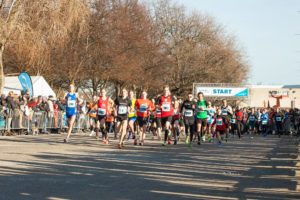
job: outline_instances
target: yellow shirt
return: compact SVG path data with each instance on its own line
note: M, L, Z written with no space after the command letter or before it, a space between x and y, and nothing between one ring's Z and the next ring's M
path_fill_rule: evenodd
M135 108L135 105L136 99L132 99L131 101L132 103L132 107L131 105L132 109L132 112L129 113L129 118L134 117L136 117L137 116Z

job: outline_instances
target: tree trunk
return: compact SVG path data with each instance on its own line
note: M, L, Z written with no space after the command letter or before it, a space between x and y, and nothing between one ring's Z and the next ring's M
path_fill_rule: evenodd
M3 92L3 90L5 82L4 72L3 59L4 45L1 45L0 54L0 94L4 93Z

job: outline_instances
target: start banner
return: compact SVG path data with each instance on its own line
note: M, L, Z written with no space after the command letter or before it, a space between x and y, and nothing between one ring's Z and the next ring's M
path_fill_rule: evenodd
M196 87L196 96L199 92L203 92L204 96L222 97L248 97L248 88L234 88L216 87Z

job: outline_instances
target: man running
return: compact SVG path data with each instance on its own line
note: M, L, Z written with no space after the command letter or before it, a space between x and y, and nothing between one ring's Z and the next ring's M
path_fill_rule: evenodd
M77 101L79 101L80 100L77 93L74 92L75 88L73 84L72 83L69 87L69 92L64 95L64 99L66 100L66 114L68 126L68 130L66 139L64 139L64 142L67 143L69 142L70 135L73 127L74 122L75 122L77 111L76 109L77 105Z
M194 132L194 122L195 124L194 114L196 107L197 104L193 101L193 93L192 95L191 93L187 95L187 99L183 102L181 109L182 116L184 116L184 121L186 137L185 142L187 145L189 142L189 147L192 148L192 144ZM189 132L190 134L190 140L189 137Z
M171 96L170 91L170 89L168 85L165 85L163 88L163 95L158 97L156 103L161 111L161 117L162 127L164 128L165 132L164 141L162 145L165 146L166 146L168 140L168 145L169 144L171 144L171 142L170 138L168 139L169 136L170 130L170 125L172 120L173 112L173 107L175 100L175 98Z
M221 139L225 133L226 131L229 127L229 123L226 117L223 116L222 113L221 109L217 109L217 115L212 124L213 127L217 134L218 144L219 147L223 146L222 145L222 139Z
M199 92L197 96L198 97L197 106L197 129L198 141L198 145L202 144L201 143L200 140L205 141L205 134L207 126L207 113L208 107L207 109L208 104L207 103L205 99L204 101L204 96L202 92Z
M129 141L132 135L132 139L135 139L135 133L134 124L136 120L137 116L135 106L136 99L134 93L133 89L132 91L131 89L129 93L129 98L131 101L131 108L129 114L129 130L130 128L129 133L128 139Z
M128 122L128 114L132 104L131 100L129 99L127 90L124 87L121 92L121 96L116 98L115 103L115 115L117 116L118 126L119 127L116 127L117 132L121 133L120 134L120 137L118 147L120 149L125 146L124 145L123 141L126 135Z
M135 107L137 111L137 120L139 127L139 145L142 146L144 145L145 135L147 127L148 120L150 113L151 110L152 112L155 108L155 107L149 99L147 99L147 94L146 90L143 90L141 94L141 98L136 100ZM134 141L134 145L137 145L137 137Z
M98 102L98 106L97 121L96 136L97 140L99 136L99 131L98 126L100 123L100 129L102 133L102 141L106 144L108 144L108 138L106 126L106 119L109 113L109 104L112 105L113 105L114 102L108 97L106 95L106 88L101 88L100 92L100 96Z
M251 113L248 114L248 118L247 121L249 132L250 130L250 136L251 134L250 138L253 139L255 129L256 125L257 120L258 122L257 116L255 112L255 108L251 108Z
M97 122L97 105L98 99L97 101L97 96L94 96L92 102L90 102L88 111L89 115L89 120L90 128L91 132L89 136L93 136L95 133Z

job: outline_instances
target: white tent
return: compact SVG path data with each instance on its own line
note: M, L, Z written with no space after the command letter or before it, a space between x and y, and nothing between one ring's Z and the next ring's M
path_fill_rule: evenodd
M33 87L33 96L36 97L40 95L41 96L47 96L52 95L55 99L56 97L56 95L52 89L46 81L42 76L31 76L32 83ZM8 95L9 91L12 91L17 94L21 94L21 92L23 89L20 82L18 78L18 76L7 76L9 77L5 77L5 82L4 87L3 94Z

